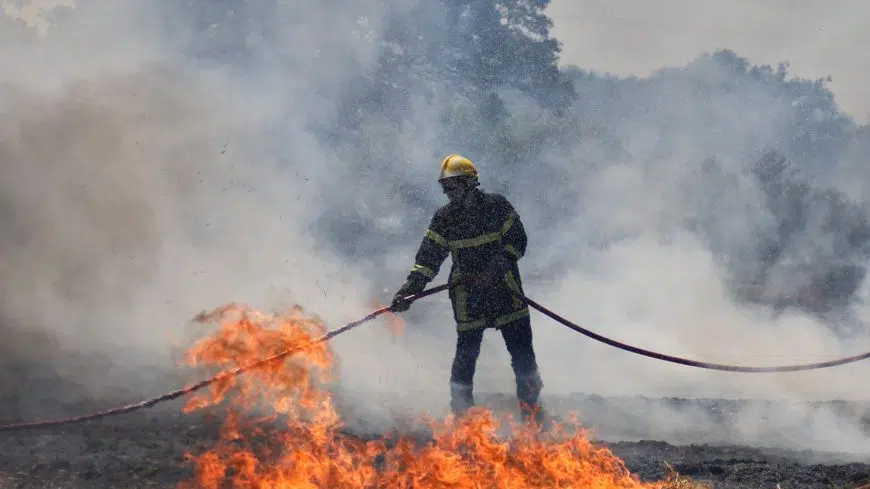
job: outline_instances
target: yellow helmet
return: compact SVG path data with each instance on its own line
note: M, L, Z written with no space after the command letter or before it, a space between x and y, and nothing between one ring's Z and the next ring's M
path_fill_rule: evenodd
M476 182L478 178L478 171L471 160L458 154L450 154L443 159L441 163L439 181L449 178L456 177L468 177Z

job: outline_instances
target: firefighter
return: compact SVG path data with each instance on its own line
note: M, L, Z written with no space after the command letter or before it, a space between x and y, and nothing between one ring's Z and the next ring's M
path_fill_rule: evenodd
M539 394L543 386L536 361L528 306L511 292L523 292L518 263L526 251L527 237L519 215L504 196L479 190L478 170L468 158L452 153L442 160L438 181L449 202L436 211L417 251L414 264L404 283L392 299L391 310L398 312L406 311L411 305L404 298L419 293L436 275L449 253L452 263L448 281L451 285L449 294L457 329L457 339L450 380L451 411L460 416L474 405L473 380L484 331L490 328L499 330L510 355L522 417L526 422L532 414L540 424Z

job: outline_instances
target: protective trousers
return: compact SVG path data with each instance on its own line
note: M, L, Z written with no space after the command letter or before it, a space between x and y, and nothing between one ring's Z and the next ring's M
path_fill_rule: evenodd
M511 364L516 382L516 392L524 420L532 413L539 413L538 398L543 385L538 369L532 339L531 319L527 316L499 328L511 359ZM456 348L451 374L451 409L456 414L462 414L474 405L473 388L473 379L485 328L476 329L458 332Z

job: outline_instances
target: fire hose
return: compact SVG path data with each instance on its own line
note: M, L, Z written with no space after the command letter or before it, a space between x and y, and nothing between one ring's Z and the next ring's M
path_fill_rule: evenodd
M357 327L391 310L390 305L375 310L361 318L346 324L294 349L286 350L241 367L226 371L183 388L178 389L153 398L103 411L81 416L61 419L4 424L0 425L0 431L13 431L76 424L151 407L158 403L176 399L204 388L212 384L238 376L248 371L282 359L306 347L327 341L341 334ZM693 367L712 370L747 373L767 373L815 370L845 365L870 358L869 352L822 362L764 367L729 365L698 361L651 351L614 340L591 331L563 317L524 295L517 294L519 299L548 317L574 331L607 345L632 353L662 361ZM412 302L448 289L451 285L447 283L427 289L420 293L406 297L404 301Z

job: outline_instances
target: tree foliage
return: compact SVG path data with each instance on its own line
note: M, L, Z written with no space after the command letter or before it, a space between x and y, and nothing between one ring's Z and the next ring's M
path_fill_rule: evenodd
M759 263L754 277L746 277L747 281L754 286L746 297L752 300L765 300L779 307L795 306L817 313L824 313L837 306L844 306L858 290L866 274L866 264L870 256L870 222L867 208L851 200L836 189L815 185L805 178L779 153L771 151L754 163L752 170L763 194L767 209L774 218L776 224L769 234L760 239L756 257ZM776 274L785 279L784 287L770 283L771 276Z

